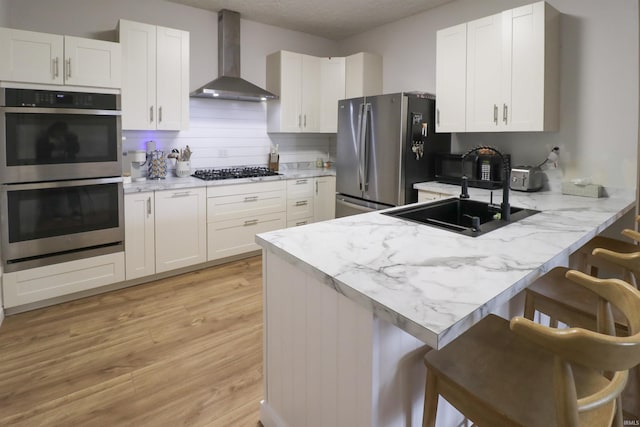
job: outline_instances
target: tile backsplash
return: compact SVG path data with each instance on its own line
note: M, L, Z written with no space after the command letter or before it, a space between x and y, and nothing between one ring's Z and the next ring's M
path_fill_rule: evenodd
M266 123L266 102L247 102L190 98L190 125L187 131L123 131L123 167L128 170L129 161L126 153L131 150L146 150L146 141L154 141L158 150L162 150L168 154L173 148L180 149L188 145L193 153L191 160L192 169L201 168L217 168L247 165L267 166L271 144L279 144L280 163L305 162L315 162L318 157L324 160L335 158L335 134L268 134ZM173 168L173 161L169 160L169 168Z

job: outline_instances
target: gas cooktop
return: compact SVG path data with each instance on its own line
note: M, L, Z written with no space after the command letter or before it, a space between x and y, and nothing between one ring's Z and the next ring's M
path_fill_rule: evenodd
M191 175L194 177L205 180L219 180L243 178L261 177L270 176L275 176L280 175L276 172L271 170L266 167L234 167L236 168L213 169L205 169L197 170Z

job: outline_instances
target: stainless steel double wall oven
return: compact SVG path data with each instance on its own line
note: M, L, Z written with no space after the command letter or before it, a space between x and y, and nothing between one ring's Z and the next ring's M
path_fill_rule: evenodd
M0 183L0 234L3 269L8 272L109 253L122 251L124 240L121 137L120 95L111 94L87 93L26 89L3 88L0 92Z

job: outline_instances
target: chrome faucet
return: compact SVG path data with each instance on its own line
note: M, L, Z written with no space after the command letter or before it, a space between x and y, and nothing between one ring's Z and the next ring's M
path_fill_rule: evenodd
M509 187L510 183L510 164L506 157L499 151L496 148L488 146L477 146L464 153L461 158L461 185L462 189L460 198L469 198L468 189L468 178L464 173L464 162L467 156L480 150L490 150L500 157L503 167L502 181L503 191L503 198L501 206L501 219L505 221L510 221Z

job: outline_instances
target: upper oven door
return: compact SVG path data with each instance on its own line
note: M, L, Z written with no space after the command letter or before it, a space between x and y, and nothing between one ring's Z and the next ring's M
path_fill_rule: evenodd
M2 145L0 152L0 182L5 183L13 183L120 176L122 172L121 161L121 111L106 110L24 107L0 107L0 126Z

